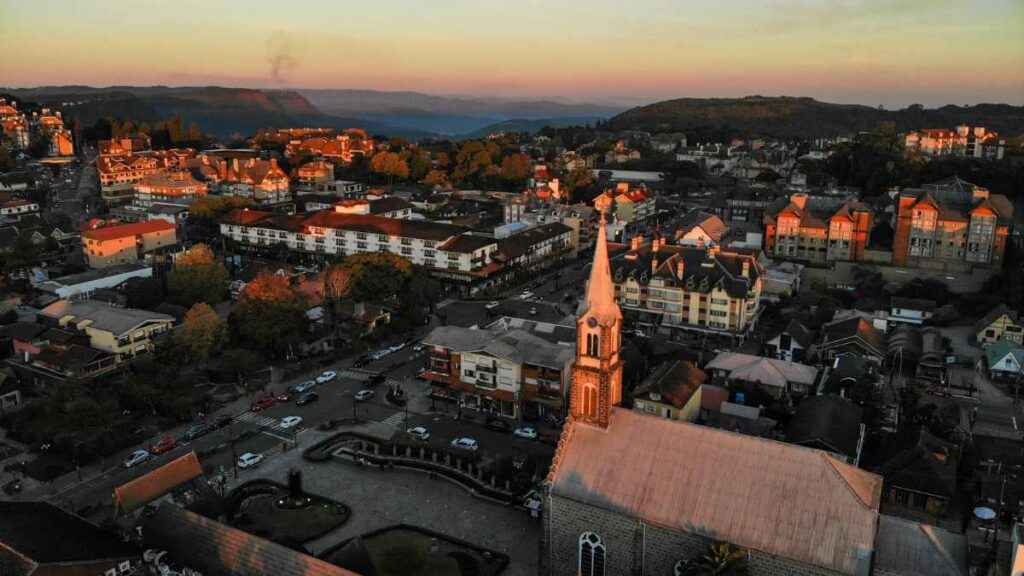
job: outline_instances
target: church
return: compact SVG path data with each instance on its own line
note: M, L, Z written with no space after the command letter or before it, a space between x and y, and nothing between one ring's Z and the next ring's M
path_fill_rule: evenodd
M838 575L861 576L884 573L874 568L882 478L840 461L825 452L643 414L622 407L622 363L619 357L622 315L614 297L603 211L587 293L577 313L577 343L570 394L570 409L547 481L540 573L547 576L671 575L680 572L687 561L701 557L713 542L728 542L745 550L751 575Z

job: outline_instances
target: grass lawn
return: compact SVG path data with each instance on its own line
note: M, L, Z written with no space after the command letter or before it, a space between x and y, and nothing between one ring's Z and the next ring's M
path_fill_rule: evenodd
M393 530L365 538L363 543L380 576L462 576L458 563L452 558L444 554L430 554L429 549L432 539L424 534L407 530Z
M246 499L243 509L246 520L236 519L236 526L249 532L263 536L275 541L305 542L316 538L343 524L348 518L349 514L347 510L332 502L314 497L312 502L307 508L295 509L279 508L276 503L284 494L284 490L274 495L257 495Z

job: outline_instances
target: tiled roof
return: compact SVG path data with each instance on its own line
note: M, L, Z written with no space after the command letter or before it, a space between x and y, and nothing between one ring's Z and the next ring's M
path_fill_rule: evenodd
M438 241L459 235L465 231L463 227L440 223L423 221L405 220L368 215L350 214L343 214L325 210L314 214L305 220L305 225L318 227L348 230Z
M657 367L652 374L639 385L634 392L634 398L649 398L652 393L658 394L665 401L679 408L684 407L701 387L706 379L706 374L690 361L678 360L670 360Z
M493 238L482 236L476 236L465 234L461 234L450 239L437 247L437 250L449 252L462 253L466 253L470 254L478 250L487 246L496 245L497 241Z
M703 248L672 245L664 245L655 254L649 244L628 252L627 257L617 258L613 261L613 277L617 283L627 278L633 278L643 285L648 284L652 276L658 276L669 286L685 286L687 290L707 292L719 285L732 297L744 297L749 292L761 271L753 255L736 250L720 251L713 255ZM749 278L742 276L744 260L748 263ZM658 267L652 275L652 260L658 258ZM683 262L683 276L679 277L679 262Z
M880 516L875 565L877 570L907 576L966 576L968 572L968 551L967 538L962 534L958 534L930 525L911 521L883 514Z
M614 406L608 430L570 421L564 430L558 458L549 476L552 494L630 516L665 528L700 534L744 547L849 575L859 574L858 564L868 560L874 547L882 478L843 463L824 452L647 415Z
M138 548L124 541L119 534L107 531L77 516L47 502L38 501L0 502L0 548L8 547L38 564L69 564L86 563L101 560L135 559L141 555Z
M808 397L801 401L786 430L786 440L791 443L813 447L818 447L853 458L857 453L862 415L862 409L846 399L830 395Z
M732 352L721 352L706 365L705 369L715 369L729 372L729 378L749 382L755 382L784 389L789 383L794 383L811 386L817 378L818 370L814 367L788 361Z
M931 434L923 429L919 428L888 448L888 459L875 471L884 477L887 486L894 486L926 493L941 497L951 498L956 494L958 461L956 446Z
M143 532L148 543L168 551L172 557L208 576L246 576L250 575L283 576L360 576L355 573L337 566L175 506L163 504L154 515L144 521Z
M88 325L96 329L109 331L115 335L119 336L147 322L159 322L174 321L173 317L166 315L139 309L127 308L118 308L105 304L88 300L81 301L59 300L46 307L41 311L41 315L57 320L69 316L74 316L72 322L76 323L87 320L92 322Z
M190 452L163 465L150 472L114 489L114 495L115 505L118 513L129 513L153 501L170 492L179 486L202 475L202 468L194 451Z
M127 224L112 226L89 230L82 232L82 236L88 239L100 241L105 241L164 231L171 231L176 229L175 225L165 220L159 219L151 220Z
M849 318L828 324L823 329L825 335L822 346L827 347L848 339L858 339L879 355L884 355L885 351L884 337L866 320L858 316L853 316Z

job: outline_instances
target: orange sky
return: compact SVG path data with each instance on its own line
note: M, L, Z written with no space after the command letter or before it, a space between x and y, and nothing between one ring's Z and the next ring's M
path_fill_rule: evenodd
M55 84L145 84L363 88L504 96L559 96L587 100L644 101L681 96L806 95L830 101L888 105L994 102L1024 103L1024 0L734 0L727 2L672 0L545 0L493 1L485 0L389 1L372 3L249 1L67 0L0 0L0 86L29 86Z

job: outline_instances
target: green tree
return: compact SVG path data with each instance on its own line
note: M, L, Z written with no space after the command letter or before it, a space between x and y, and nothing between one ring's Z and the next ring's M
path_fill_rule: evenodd
M305 313L307 308L304 299L289 283L288 278L270 273L261 273L243 290L238 303L232 311L229 320L232 332L238 341L262 352L280 356L286 354L305 334L308 323Z
M747 551L726 542L712 543L708 548L707 552L697 559L687 563L686 570L682 573L688 576L747 576L749 568L747 560Z
M221 350L227 339L227 331L225 323L209 305L199 301L191 307L185 316L182 326L175 332L175 340L177 345L188 352L190 358L195 361L204 362Z
M389 253L365 253L348 256L342 264L349 272L348 296L358 302L373 302L380 303L391 300L399 295L412 273L411 263L405 259Z
M168 286L169 292L174 301L185 306L190 306L198 302L213 304L219 303L225 299L227 292L228 273L223 264L217 260L209 247L204 244L197 244L176 260L174 269L168 277Z

